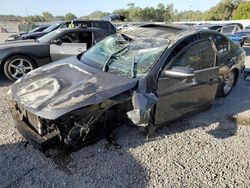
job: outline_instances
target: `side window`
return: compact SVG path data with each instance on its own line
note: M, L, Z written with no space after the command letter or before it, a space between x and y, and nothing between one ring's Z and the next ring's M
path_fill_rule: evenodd
M239 32L241 30L239 26L235 26L235 28L234 32Z
M200 33L201 39L208 39L210 36L211 38L215 44L218 52L220 53L218 54L222 54L225 53L229 51L229 42L224 36L216 34L213 34L205 32L202 32Z
M87 26L88 27L92 27L91 24L91 22L89 21L79 21L78 23L78 27Z
M60 39L61 39L63 43L78 43L79 41L79 37L77 32L70 32L72 33L68 33L61 37Z
M198 70L208 68L213 67L215 62L215 53L211 44L210 40L205 40L192 44L194 45L188 46L181 51L174 59L172 63L172 66L181 66L193 68L194 70Z
M217 49L220 54L221 54L225 53L229 51L229 43L228 41L224 36L220 35L215 35L212 37Z
M222 26L221 33L226 34L232 34L233 31L235 27L233 26L224 26L223 28Z
M198 36L196 35L192 35L185 39L175 47L170 56L171 56L171 58L175 56L184 48L197 40L198 40Z
M105 38L105 35L99 32L94 32L94 39L97 43L98 42L104 38Z
M164 65L163 68L169 63L167 62L171 62L171 60L172 60L176 57L178 53L184 49L184 48L197 40L198 40L198 35L196 34L191 36L190 36L185 39L175 46L171 53L166 60Z
M86 43L88 49L89 48L92 46L92 32L87 31L83 31L79 33L79 43Z
M109 24L105 22L93 22L93 27L96 28L100 28L105 30L109 30L110 28L109 29Z

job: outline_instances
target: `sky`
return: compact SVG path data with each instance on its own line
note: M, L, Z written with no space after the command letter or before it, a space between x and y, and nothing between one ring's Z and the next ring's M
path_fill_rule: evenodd
M54 15L64 15L69 12L74 13L78 17L87 15L92 12L96 10L100 10L104 12L111 12L116 9L127 8L127 3L133 3L137 6L141 7L152 6L156 7L160 3L167 4L174 3L174 9L180 10L200 10L202 11L207 10L218 3L220 0L169 0L165 1L155 0L125 0L121 1L117 0L108 0L104 1L98 0L1 0L0 11L0 15L7 14L11 14L24 16L40 14L45 11L49 11Z

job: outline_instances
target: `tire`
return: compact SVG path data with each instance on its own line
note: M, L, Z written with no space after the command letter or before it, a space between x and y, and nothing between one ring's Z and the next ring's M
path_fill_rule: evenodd
M231 92L236 82L237 76L235 71L234 70L230 72L223 80L221 86L221 91L220 93L222 94L219 94L223 97L224 97L228 96Z
M26 56L22 55L15 55L10 57L5 61L4 66L4 72L5 74L10 80L15 81L36 68L36 65L34 61L30 58Z

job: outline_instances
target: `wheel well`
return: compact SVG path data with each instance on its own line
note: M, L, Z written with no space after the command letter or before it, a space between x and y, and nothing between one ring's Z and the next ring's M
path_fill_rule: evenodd
M19 54L13 54L9 55L6 57L4 59L1 66L4 67L4 65L9 58L13 56L19 56L17 55L24 56L25 56L33 60L34 64L35 64L35 68L39 67L38 66L37 62L36 61L32 56L25 54L17 53Z

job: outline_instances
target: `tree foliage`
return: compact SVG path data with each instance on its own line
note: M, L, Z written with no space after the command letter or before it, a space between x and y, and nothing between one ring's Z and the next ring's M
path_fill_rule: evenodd
M45 22L46 21L44 17L39 15L36 15L32 16L28 16L24 18L24 21L29 23L38 22Z
M64 17L65 20L72 20L77 19L77 16L72 13L67 13Z
M127 4L127 8L114 10L113 13L122 15L126 17L125 21L146 22L150 21L157 22L187 21L218 20L243 19L250 19L250 2L246 0L221 0L218 4L208 10L204 12L191 10L181 11L175 10L173 4L166 4L160 3L155 7L149 7L141 8L132 3ZM24 20L27 22L48 22L58 20L70 20L78 18L72 13L69 13L64 16L54 16L50 13L46 11L41 14L43 15L35 15L24 17L17 16L11 15L0 15L0 20ZM110 15L112 13L99 11L95 11L90 14L86 16L80 17L83 19L99 19L104 16Z
M246 1L243 0L222 0L215 6L210 9L204 13L204 17L203 15L204 20L228 20L232 19L233 16L235 11L238 7L240 5ZM238 18L241 19L243 18Z
M239 7L235 10L235 14L233 15L233 19L250 19L250 2L246 2L242 4L238 6Z
M42 17L43 17L45 22L49 22L54 20L54 18L52 14L46 11L42 13Z
M101 17L109 15L110 13L99 11L95 11L90 14L86 16L80 17L83 19L100 19Z

